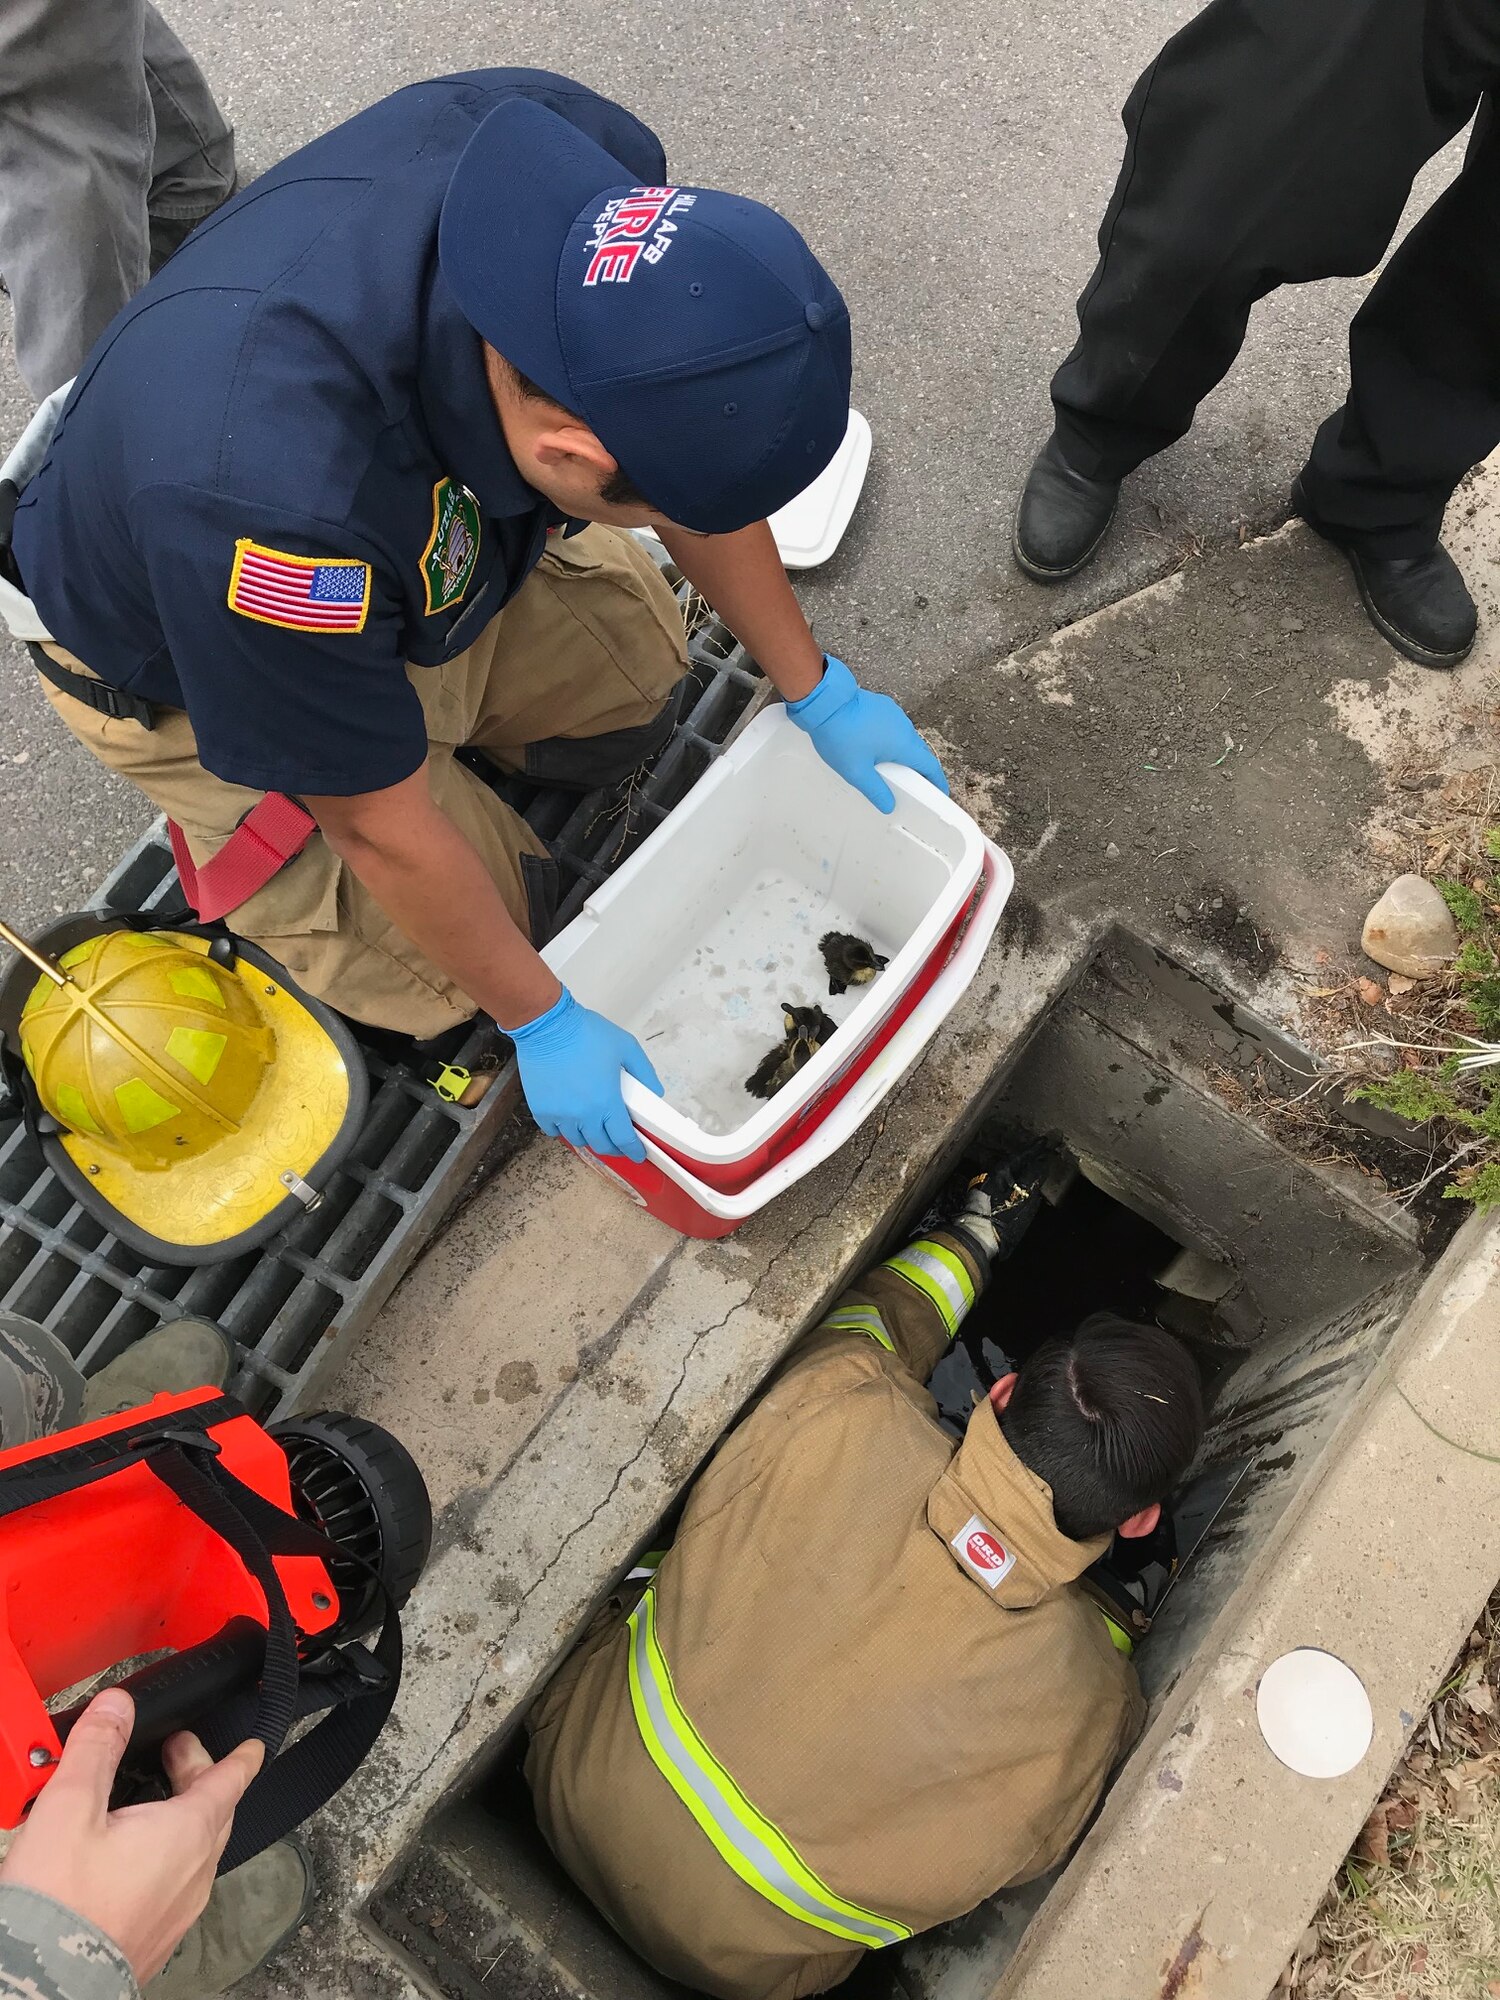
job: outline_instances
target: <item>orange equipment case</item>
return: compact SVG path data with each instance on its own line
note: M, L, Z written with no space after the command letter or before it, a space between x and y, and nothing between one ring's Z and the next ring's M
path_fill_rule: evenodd
M213 1388L179 1394L0 1453L0 1506L12 1470L31 1465L40 1476L70 1468L87 1482L0 1514L0 1826L16 1827L54 1769L63 1746L46 1701L94 1675L140 1656L199 1647L247 1617L264 1629L270 1622L265 1593L235 1551L150 1468L156 1439L180 1434L191 1450L211 1452L221 1469L295 1520L287 1456L260 1424ZM312 1555L271 1555L298 1635L309 1638L332 1630L340 1616L339 1594L323 1561ZM102 1471L132 1439L144 1436L146 1455ZM186 1420L175 1431L169 1420L180 1412Z

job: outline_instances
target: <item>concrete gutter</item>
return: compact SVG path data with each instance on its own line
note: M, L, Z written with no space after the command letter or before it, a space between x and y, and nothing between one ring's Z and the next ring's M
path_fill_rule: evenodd
M1251 1569L1200 1652L1201 1667L1183 1680L1111 1793L1105 1808L994 1991L995 2000L1075 2000L1086 1992L1111 2000L1264 2000L1500 1573L1500 1216L1472 1218L1436 1266L1309 1486ZM1375 1709L1375 1740L1361 1765L1337 1782L1306 1780L1277 1762L1255 1722L1259 1675L1285 1650L1306 1644L1331 1650L1359 1673Z

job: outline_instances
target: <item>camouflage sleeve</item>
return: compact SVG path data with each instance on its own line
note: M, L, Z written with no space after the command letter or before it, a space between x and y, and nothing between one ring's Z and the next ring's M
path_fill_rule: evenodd
M113 1941L72 1910L40 1893L0 1882L0 2000L139 2000L139 1990L128 1961Z

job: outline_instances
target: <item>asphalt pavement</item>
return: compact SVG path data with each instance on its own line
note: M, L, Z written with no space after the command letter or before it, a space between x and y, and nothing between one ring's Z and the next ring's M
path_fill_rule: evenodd
M662 134L674 178L743 189L794 217L847 294L855 326L855 399L874 429L868 488L842 550L802 591L823 642L871 682L916 698L964 662L985 663L1178 565L1185 551L1276 522L1315 425L1345 391L1347 322L1369 281L1335 281L1284 292L1258 309L1240 365L1203 408L1193 435L1136 476L1106 555L1078 582L1049 592L1018 576L1007 553L1011 515L1029 460L1048 428L1047 378L1073 340L1073 303L1093 264L1095 232L1123 150L1118 107L1158 44L1194 10L1180 0L977 0L692 6L673 0L476 5L460 0L166 0L164 12L197 55L237 128L242 179L404 82L493 63L525 63L564 71L627 103ZM141 800L74 746L41 698L21 650L0 641L0 913L29 924L76 905L150 816ZM31 409L10 361L7 327L0 337L0 438L18 435ZM1451 169L1451 159L1429 171L1412 205L1415 213Z

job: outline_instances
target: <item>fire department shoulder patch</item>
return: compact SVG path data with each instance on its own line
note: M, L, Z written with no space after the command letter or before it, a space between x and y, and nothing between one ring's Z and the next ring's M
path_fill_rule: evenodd
M462 597L473 575L480 546L480 512L475 498L465 487L446 475L433 488L433 526L421 559L427 614L431 615L449 608Z

